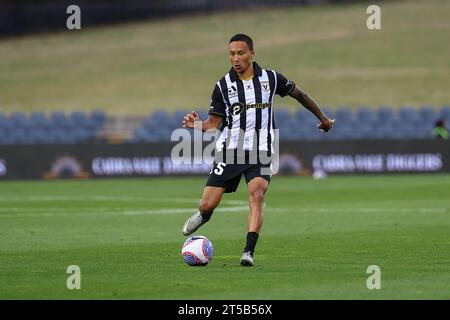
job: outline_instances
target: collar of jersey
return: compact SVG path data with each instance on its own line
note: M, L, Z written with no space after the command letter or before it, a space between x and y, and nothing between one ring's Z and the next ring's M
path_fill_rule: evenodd
M229 72L230 76L231 83L232 82L238 81L236 80L240 78L239 77L238 75L232 67ZM253 62L254 74L258 76L261 76L262 74L262 70L260 66L255 62Z

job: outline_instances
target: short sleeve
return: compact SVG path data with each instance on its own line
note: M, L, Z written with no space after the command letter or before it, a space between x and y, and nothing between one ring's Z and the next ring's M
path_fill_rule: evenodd
M223 117L225 117L225 105L223 99L222 94L218 85L216 84L211 97L211 103L210 108L208 114L211 115L217 115Z
M283 97L291 93L295 86L295 83L291 81L286 78L281 74L277 72L276 71L277 81L277 85L276 92L274 92L282 97Z

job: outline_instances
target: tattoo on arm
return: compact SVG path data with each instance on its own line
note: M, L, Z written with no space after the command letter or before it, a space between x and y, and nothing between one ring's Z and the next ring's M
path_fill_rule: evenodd
M326 117L320 108L317 104L307 93L303 91L296 85L292 91L289 95L295 99L316 116L321 121Z

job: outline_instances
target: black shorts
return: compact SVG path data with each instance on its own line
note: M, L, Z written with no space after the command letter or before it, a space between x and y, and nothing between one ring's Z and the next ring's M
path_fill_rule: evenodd
M235 192L239 185L242 176L244 174L247 185L254 177L262 177L270 183L272 174L271 164L227 164L223 162L216 163L215 161L211 170L210 175L205 186L221 187L225 188L225 193Z

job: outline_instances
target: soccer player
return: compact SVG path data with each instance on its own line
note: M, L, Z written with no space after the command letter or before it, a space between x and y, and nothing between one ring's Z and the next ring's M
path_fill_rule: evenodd
M318 129L327 133L333 126L334 120L327 117L311 97L295 84L276 71L263 69L253 60L255 55L252 38L244 34L237 34L230 39L228 47L229 59L232 67L229 72L216 83L212 95L208 118L204 121L200 121L198 114L194 111L185 115L182 127L198 129L204 132L210 130L220 130L220 135L216 142L215 159L210 175L205 186L198 211L186 221L182 229L182 233L187 236L196 231L202 225L210 220L214 210L219 204L224 193L235 192L243 174L246 181L248 190L249 210L247 225L247 241L240 260L241 266L254 266L253 256L263 221L263 211L264 197L270 183L272 174L270 161L274 151L273 145L275 132L274 111L273 101L276 93L282 97L289 95L314 114L319 120ZM250 161L250 156L256 154L256 161ZM218 160L219 153L224 160Z

